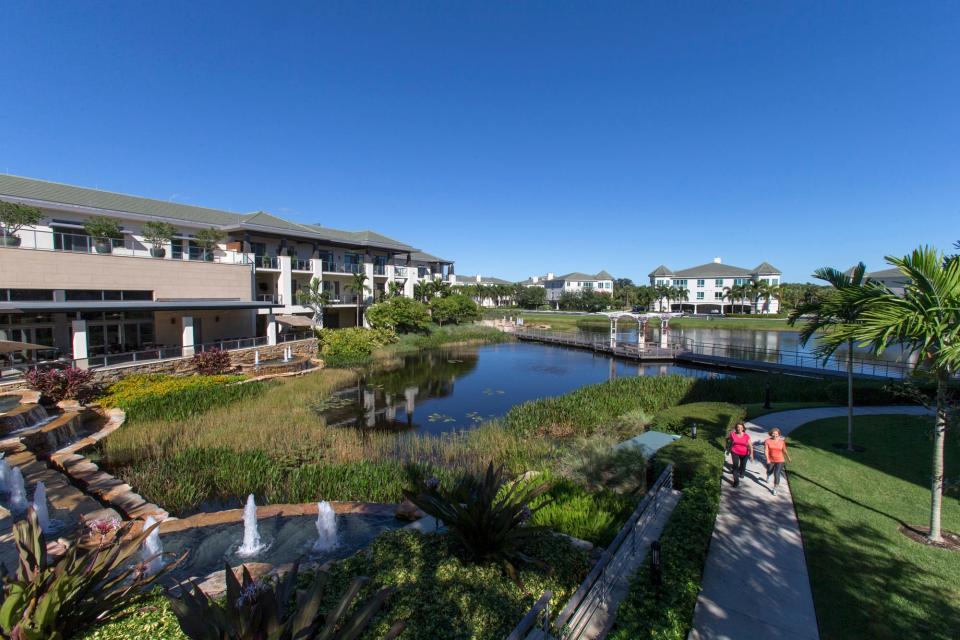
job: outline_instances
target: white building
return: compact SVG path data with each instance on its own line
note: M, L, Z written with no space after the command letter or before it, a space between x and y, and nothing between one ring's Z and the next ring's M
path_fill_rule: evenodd
M897 268L892 268L873 272L869 272L865 274L865 279L879 283L897 295L903 297L905 286L909 283L909 279Z
M453 277L453 262L420 252L415 247L371 231L345 231L316 224L299 224L262 212L243 214L0 174L0 200L41 209L40 223L15 230L0 229L0 338L47 345L90 366L122 360L125 354L160 348L180 349L207 342L260 338L310 326L311 309L299 303L298 292L306 289L315 277L330 297L323 319L329 328L355 325L357 300L365 307L394 282L411 298L416 281ZM113 219L118 231L112 238L92 237L84 225L94 216ZM173 226L173 236L155 245L144 236L147 222L163 222ZM367 275L361 291L354 291L354 274ZM204 243L203 234L212 230L220 239Z
M453 275L450 280L453 285L458 287L482 285L486 287L492 287L496 286L505 287L512 287L514 283L503 279L487 276L478 275ZM513 298L512 294L500 296L499 300L492 295L486 295L481 297L473 296L476 301L483 307L496 307L498 302L502 305L511 302Z
M684 299L670 300L663 298L652 304L655 311L689 311L695 313L778 313L780 301L773 297L756 300L749 297L729 297L730 288L762 281L773 287L780 286L781 272L766 261L752 269L723 264L718 257L713 262L675 271L662 264L649 274L650 285L672 287L688 291Z
M592 275L580 272L574 272L559 276L549 273L544 276L533 276L519 284L526 286L537 286L545 288L547 302L552 305L557 306L563 293L577 293L588 290L612 295L614 277L605 271L601 271Z

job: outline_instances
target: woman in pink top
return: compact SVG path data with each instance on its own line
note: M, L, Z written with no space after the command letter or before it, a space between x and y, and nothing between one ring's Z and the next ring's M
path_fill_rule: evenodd
M753 461L753 449L749 434L746 433L745 425L741 422L736 424L734 431L729 434L728 439L728 450L731 454L731 458L733 474L733 486L738 486L740 481L743 477L745 472L748 457Z
M765 456L767 463L767 481L772 474L774 478L774 484L772 490L773 496L777 495L777 490L779 486L785 462L791 462L786 443L782 436L779 428L774 427L769 433L769 438L764 442Z

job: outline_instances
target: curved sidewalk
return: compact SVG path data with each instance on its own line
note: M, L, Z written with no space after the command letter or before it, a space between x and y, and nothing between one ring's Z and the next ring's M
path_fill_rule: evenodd
M782 482L777 496L772 496L766 478L761 448L756 462L749 463L746 476L736 489L729 483L730 474L724 473L720 506L704 570L702 583L688 640L794 639L820 640L800 531L788 482ZM824 407L784 411L761 416L746 425L754 443L762 442L771 427L779 427L784 435L805 423L826 418L847 416L847 407ZM921 415L930 413L922 407L910 406L855 407L855 416L888 414Z

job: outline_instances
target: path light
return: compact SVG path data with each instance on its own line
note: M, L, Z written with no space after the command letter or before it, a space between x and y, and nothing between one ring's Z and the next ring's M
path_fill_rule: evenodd
M657 586L662 585L661 550L660 541L656 540L651 543L651 583Z
M698 426L695 422L691 427L691 436L692 440L697 438L697 434Z

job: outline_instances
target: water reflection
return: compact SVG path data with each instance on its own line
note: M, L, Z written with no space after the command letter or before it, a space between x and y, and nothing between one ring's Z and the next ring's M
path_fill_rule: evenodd
M405 357L400 367L388 371L372 372L362 377L357 385L343 390L315 408L330 425L357 428L365 432L379 430L398 432L411 429L433 434L471 428L484 421L504 414L514 405L539 398L567 393L581 386L625 376L678 374L708 377L720 375L714 372L663 364L640 366L637 362L623 361L587 351L526 343L507 344L422 352Z

